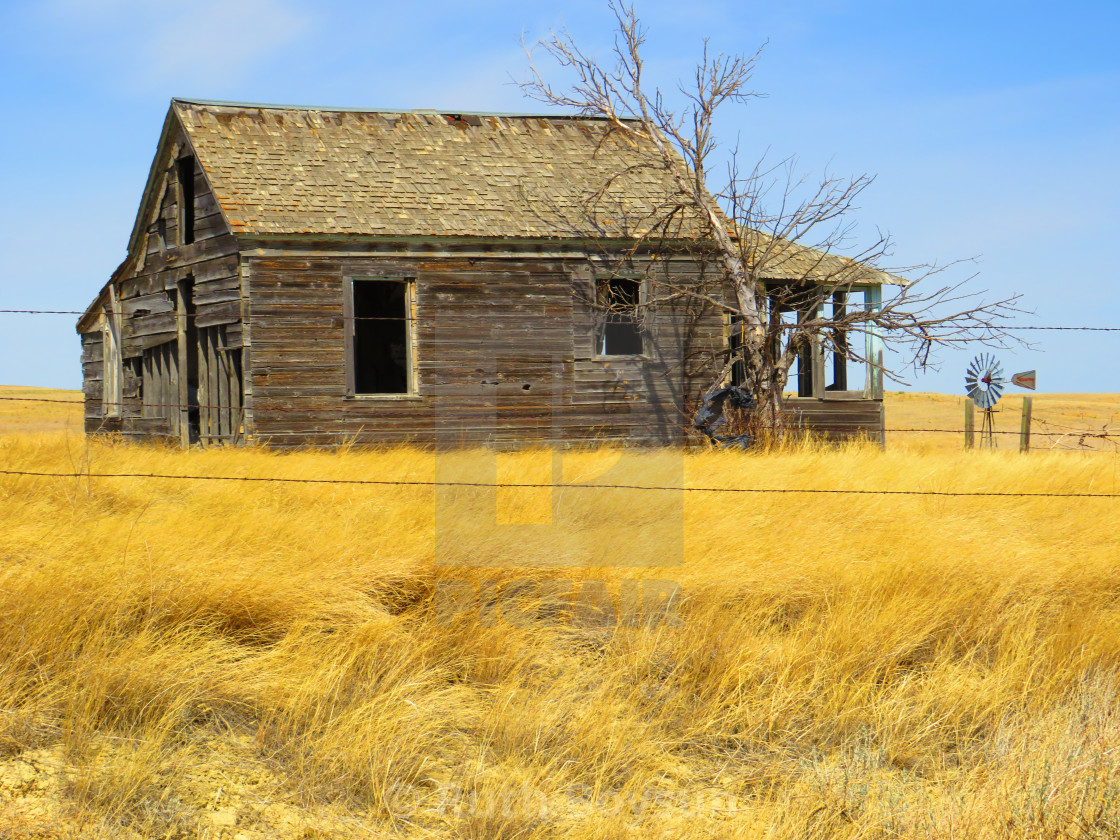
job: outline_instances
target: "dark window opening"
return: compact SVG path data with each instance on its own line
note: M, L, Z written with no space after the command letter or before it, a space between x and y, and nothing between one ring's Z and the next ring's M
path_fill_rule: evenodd
M408 311L408 287L404 281L356 280L353 284L353 342L354 388L356 394L405 394L409 392Z
M746 362L741 355L746 329L743 316L737 313L731 313L728 346L731 355L740 356L732 365L730 376L731 386L748 386ZM768 302L777 321L772 325L774 333L770 340L770 352L775 361L781 356L792 332L788 328L798 321L798 313L780 308L772 297ZM787 372L787 387L796 382L798 396L812 395L811 372L807 351L801 349L794 358Z
M733 312L730 317L729 351L732 356L739 355L743 345L744 333L745 328L742 316ZM732 363L731 374L731 385L738 387L745 386L747 381L745 360L740 358Z
M200 438L200 388L198 346L198 328L196 322L196 308L193 299L194 276L188 276L176 284L176 309L179 325L179 335L185 343L186 351L186 370L179 369L179 376L186 376L186 399L188 441L195 444ZM177 403L182 401L176 397Z
M606 309L598 350L601 355L640 355L644 352L642 332L638 308L640 302L641 280L631 278L612 277L598 280L598 304Z
M808 335L801 335L797 350L797 373L798 397L814 397L814 382L813 346ZM808 309L803 309L795 313L796 324L811 320L815 313Z
M179 224L181 244L186 245L195 242L195 171L194 158L189 156L177 160L177 172L180 189L179 218Z
M832 358L832 382L826 386L826 391L848 391L848 385L848 335L846 330L840 329L834 329L831 334L832 342L831 354ZM836 291L833 295L832 304L833 320L840 323L845 319L848 309L848 293L844 291Z

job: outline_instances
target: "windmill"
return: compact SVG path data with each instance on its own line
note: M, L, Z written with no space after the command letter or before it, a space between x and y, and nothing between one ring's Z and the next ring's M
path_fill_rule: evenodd
M981 447L995 448L994 425L994 407L1001 397L1006 384L1002 367L993 355L984 353L973 359L966 372L965 383L968 396L984 413L980 434Z

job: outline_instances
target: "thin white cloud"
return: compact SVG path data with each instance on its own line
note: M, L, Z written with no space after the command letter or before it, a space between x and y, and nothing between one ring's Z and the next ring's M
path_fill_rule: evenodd
M41 21L47 46L89 62L92 71L104 75L113 83L141 89L164 88L172 81L180 91L184 86L209 86L238 80L305 34L314 23L311 14L294 8L287 0L201 0L188 5L142 2L138 0L54 0L42 7Z
M241 73L260 59L270 55L296 40L307 28L310 21L307 16L287 7L279 0L209 0L192 6L161 22L147 48L148 67L166 78L181 78L186 74L195 82L211 82Z
M150 5L139 0L53 0L44 6L48 13L59 18L69 17L91 20L126 11L131 13L147 11L151 9Z

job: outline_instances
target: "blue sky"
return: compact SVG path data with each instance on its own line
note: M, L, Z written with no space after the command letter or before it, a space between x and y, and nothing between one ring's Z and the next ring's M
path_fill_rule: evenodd
M754 85L766 95L724 122L727 140L748 156L796 157L806 175L875 173L876 181L860 202L857 219L868 236L880 227L895 237L897 265L978 258L952 275L999 297L1020 291L1034 315L1023 324L1120 326L1115 244L1120 234L1120 49L1120 3L1110 0L1044 4L945 0L936 4L863 0L803 0L797 4L657 1L637 4L649 32L646 71L667 88L691 69L705 36L714 50L750 52L767 40ZM531 42L563 24L591 52L609 49L611 19L604 2L569 3L559 12L502 0L468 3L269 0L202 0L179 4L116 0L0 0L0 184L1 308L83 309L122 258L169 98L173 96L276 103L493 111L537 110L509 80L526 72L521 37ZM1035 333L1036 351L1000 352L1007 369L1037 368L1042 391L1120 391L1120 333ZM81 383L72 317L0 315L0 383L76 387ZM959 392L970 352L942 353L940 371L908 375L913 389Z

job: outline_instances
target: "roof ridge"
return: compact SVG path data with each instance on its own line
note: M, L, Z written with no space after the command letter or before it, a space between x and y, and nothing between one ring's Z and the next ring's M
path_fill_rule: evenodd
M565 113L519 112L504 112L476 110L423 108L414 109L346 106L324 106L293 104L280 104L200 99L181 97L172 97L172 104L190 105L208 107L220 107L277 110L360 113L381 114L395 114L471 116L528 119L593 120L607 120L604 116ZM624 121L636 121L637 117L627 115L619 118Z

